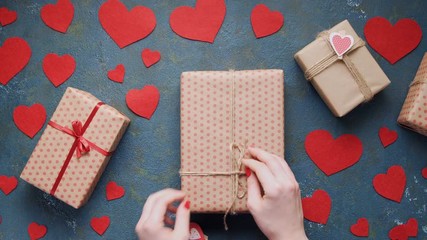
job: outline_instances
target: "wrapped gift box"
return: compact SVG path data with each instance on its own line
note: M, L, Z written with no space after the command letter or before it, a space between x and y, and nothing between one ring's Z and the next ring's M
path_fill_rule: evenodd
M227 213L246 212L246 178L243 166L239 163L248 146L255 146L266 150L282 157L284 156L284 78L282 70L250 70L246 71L217 71L183 72L181 78L181 189L188 193L192 212L215 213Z
M295 59L303 71L307 80L311 81L316 90L335 116L342 117L356 107L362 103L371 100L373 96L389 85L390 81L377 63L367 49L364 42L358 36L347 20L345 20L327 31L322 32L316 39L294 55ZM351 41L353 38L353 45L340 58L338 53L342 53Z
M403 126L421 134L427 136L427 53L425 53L414 80L411 85L402 109L398 118L398 123Z
M105 104L89 93L69 87L62 98L21 174L21 178L36 187L54 196L75 208L79 208L86 203L110 159L112 153L115 149L130 122L127 117L112 107Z

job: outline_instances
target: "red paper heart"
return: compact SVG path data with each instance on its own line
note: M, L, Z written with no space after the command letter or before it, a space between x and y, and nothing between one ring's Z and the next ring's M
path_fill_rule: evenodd
M92 228L95 232L101 236L103 235L108 228L110 224L110 218L107 216L102 216L104 217L96 218L92 218L90 224Z
M31 55L31 49L27 42L23 39L18 37L13 37L5 40L0 48L0 83L5 85L27 65L30 59Z
M397 140L398 136L397 132L389 129L386 127L381 127L378 134L379 134L380 139L383 146L385 148L392 144L393 143Z
M36 240L42 238L46 235L47 231L47 227L43 225L39 225L38 223L34 222L32 222L28 227L28 233L31 240Z
M358 137L354 135L346 134L341 136L335 140L334 140L332 135L326 130L315 130L308 134L305 141L305 148L308 155L311 159L325 174L329 176L345 169L353 165L359 161L363 151L363 147L362 143Z
M388 169L387 174L379 174L375 176L373 180L373 184L374 188L378 194L390 200L400 203L405 189L406 183L406 176L404 170L401 166L395 165Z
M191 222L189 232L190 230L190 235L189 240L205 240L204 234L201 228L197 223Z
M284 23L284 18L282 14L278 11L271 11L266 5L262 4L257 4L253 9L251 13L251 22L254 33L256 38L260 38L268 36L274 34L280 30Z
M46 120L46 110L42 104L37 103L29 107L23 105L17 106L14 110L13 115L13 119L17 128L32 139L43 126Z
M392 228L389 232L389 238L395 240L408 239L408 237L417 237L418 231L418 223L416 219L412 218L408 220L406 224L398 225Z
M324 224L326 224L328 220L331 209L332 202L330 197L326 191L320 189L315 191L311 197L307 197L302 199L302 206L303 210L304 218L313 222Z
M67 81L71 76L74 72L76 67L76 63L73 57L67 54L62 56L59 56L53 53L49 53L51 54L47 54L43 60L42 66L45 74L55 87L57 87Z
M350 35L343 35L339 33L335 32L334 32L330 34L329 40L334 50L338 56L339 57L341 58L346 52L350 50L354 43L354 38Z
M152 115L155 111L157 107L160 98L160 94L157 88L153 85L146 85L141 90L137 89L132 89L127 93L126 98L126 102L128 107L136 114L147 119L150 119Z
M9 195L11 192L15 190L18 184L18 182L17 178L13 176L9 177L2 175L0 177L0 190L2 190L5 195Z
M113 181L111 181L107 184L106 189L106 197L108 201L109 201L121 198L122 197L125 195L125 189L121 186L117 185L117 183Z
M359 218L356 223L351 226L350 230L353 235L360 237L368 237L369 235L369 223L367 219L365 218Z
M426 180L427 178L427 167L423 169L422 170L422 175Z
M225 17L226 11L226 5L224 0L197 0L195 8L184 6L178 7L170 14L170 25L173 31L178 35L184 38L206 42L213 43L220 29Z
M382 17L374 17L367 21L364 29L364 33L367 41L370 46L392 64L396 63L399 60L416 48L420 42L422 37L422 30L416 21L407 18L401 19L393 26L388 20Z
M17 15L16 11L9 10L9 9L5 7L1 7L3 8L0 8L0 25L3 26L3 27L16 21L17 17Z
M125 5L120 0L107 0L101 7L98 14L99 21L106 32L120 48L125 47L146 37L153 31L156 25L156 18L154 13L150 8L142 6L135 6L132 10L128 11Z
M156 63L161 59L161 55L159 51L151 51L151 50L147 48L143 50L141 54L142 60L145 66L148 68L155 64Z
M123 64L120 64L115 67L117 68L108 71L108 78L113 81L120 83L123 83L124 79L125 72L125 68Z
M62 33L66 33L68 29L72 22L74 15L74 6L70 0L58 0L56 4L47 4L41 8L41 18L46 25L54 30Z

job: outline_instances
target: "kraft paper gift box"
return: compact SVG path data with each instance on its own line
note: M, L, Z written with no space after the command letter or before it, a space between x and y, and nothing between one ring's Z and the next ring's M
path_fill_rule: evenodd
M105 104L89 93L69 87L63 96L27 163L20 177L24 180L45 192L54 196L75 208L79 208L87 202L121 138L130 122L129 118L112 107Z
M421 134L427 136L427 54L426 52L416 74L415 78L411 84L410 88L405 101L403 105L402 109L398 118L398 123L405 127Z
M340 117L345 115L360 104L371 100L373 96L388 86L390 82L388 78L374 59L366 47L364 41L360 39L348 21L346 20L329 29L319 34L316 39L301 50L295 54L294 58L301 68L305 75L306 79L310 81L316 90L335 116Z
M240 161L249 145L258 147L282 157L284 156L284 76L282 70L248 70L246 71L215 71L183 72L181 77L181 189L188 193L192 212L199 213L226 213L247 212L246 201L246 177L244 169Z

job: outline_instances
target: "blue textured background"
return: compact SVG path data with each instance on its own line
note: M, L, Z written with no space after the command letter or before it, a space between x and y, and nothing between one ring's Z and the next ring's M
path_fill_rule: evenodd
M335 118L303 76L292 55L314 39L317 33L328 28L348 18L358 34L363 38L363 27L369 18L380 15L394 23L399 19L408 17L416 20L427 35L427 0L381 0L369 1L357 0L323 1L299 0L265 0L227 1L227 15L214 44L186 40L173 33L169 26L169 16L173 9L182 5L194 5L195 0L143 0L123 0L128 8L144 4L156 13L157 26L153 33L145 39L120 50L101 27L97 15L102 1L75 1L75 19L65 35L49 29L40 19L40 9L45 4L57 1L1 0L0 4L18 12L18 21L0 29L0 43L12 36L22 37L30 43L33 53L28 66L5 86L0 86L0 175L19 176L42 132L30 139L17 129L12 120L13 109L20 104L29 105L39 102L45 105L49 119L67 86L72 86L88 91L129 116L132 122L129 128L87 205L77 211L20 180L17 189L7 197L0 192L0 214L3 218L0 228L0 239L27 239L27 225L34 221L48 226L48 233L45 239L96 239L100 238L89 226L90 217L106 215L111 216L111 225L102 239L135 239L134 227L140 215L142 206L150 193L166 187L179 187L180 148L179 117L179 79L181 72L192 70L212 70L277 68L285 70L286 157L300 184L303 196L311 195L316 188L326 189L332 197L332 210L326 226L305 221L306 231L310 239L353 239L348 229L360 216L369 218L372 239L386 239L389 229L413 216L419 220L419 239L427 239L427 180L421 177L421 169L427 166L427 138L399 127L396 121L411 81L427 48L427 41L425 37L418 48L395 65L391 65L369 48L374 56L393 83L369 103L359 107L343 118ZM314 129L327 129L337 136L347 133L357 134L364 143L364 152L359 164L329 177L325 176L306 155L303 145L305 136ZM210 239L264 239L249 214L229 217L230 231L224 232L221 215L195 215L191 218L201 224ZM374 175L385 172L393 164L403 165L407 175L407 186L401 204L389 201L376 194L371 183ZM161 92L161 99L157 110L150 121L135 116L125 105L125 95L129 89L142 88L145 84L155 84ZM252 8L260 2L285 14L285 25L277 34L261 39L254 38L249 19ZM50 52L73 55L78 63L74 75L64 84L56 89L43 74L41 63L45 55ZM105 185L111 179L126 187L125 198L110 202L105 201ZM378 129L384 125L399 132L399 140L385 150L377 137ZM148 69L142 64L140 53L145 47L161 51L162 57L160 62ZM107 71L122 62L127 69L123 85L107 80Z

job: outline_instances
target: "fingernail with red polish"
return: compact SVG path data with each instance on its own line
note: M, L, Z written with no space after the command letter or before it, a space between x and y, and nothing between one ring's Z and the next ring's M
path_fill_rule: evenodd
M251 174L251 171L247 166L245 169L245 173L248 178Z
M188 199L185 203L185 205L184 205L186 209L190 209L190 202Z

